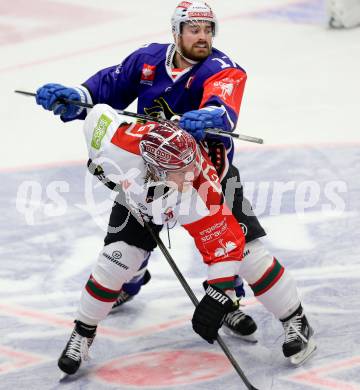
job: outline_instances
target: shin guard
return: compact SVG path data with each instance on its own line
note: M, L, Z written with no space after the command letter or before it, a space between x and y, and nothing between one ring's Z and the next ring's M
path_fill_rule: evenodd
M239 275L243 277L248 283L257 299L278 319L285 317L291 313L299 306L300 302L295 282L289 273L285 269L277 259L271 256L263 244L259 240L255 240L245 245L244 258L239 266Z
M148 255L146 251L122 242L115 242L105 246L101 252L91 275L83 291L81 296L77 319L90 325L95 325L107 316L120 292L122 285L132 279Z

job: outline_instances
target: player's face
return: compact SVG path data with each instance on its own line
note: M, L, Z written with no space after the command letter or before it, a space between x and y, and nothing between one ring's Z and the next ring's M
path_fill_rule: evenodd
M198 22L196 23L185 23L182 27L182 33L179 37L179 47L183 55L188 58L195 61L200 61L208 57L211 53L212 48L213 30L212 26L210 22Z
M187 166L181 169L174 171L168 171L166 177L166 183L169 187L176 188L180 192L184 192L191 188L194 180L196 180L200 173L200 166L199 159L197 158Z

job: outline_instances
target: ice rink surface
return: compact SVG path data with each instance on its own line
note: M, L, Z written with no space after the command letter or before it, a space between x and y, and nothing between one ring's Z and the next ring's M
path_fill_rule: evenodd
M85 173L86 149L80 122L63 124L51 114L40 109L32 99L13 94L14 88L35 91L42 83L53 82L76 86L101 68L119 63L129 53L145 43L171 41L169 19L177 2L161 0L105 1L102 5L96 0L45 1L3 0L0 5L1 156L0 219L0 389L99 389L233 390L245 388L217 345L210 346L192 332L190 320L194 308L159 251L155 251L150 261L151 281L138 296L102 323L91 351L93 358L72 378L61 381L56 362L70 334L80 292L89 275L101 246L113 196ZM318 350L311 360L296 369L288 365L281 354L282 326L256 301L248 287L245 310L258 322L257 344L250 345L226 335L224 339L252 383L261 390L360 389L360 264L358 243L360 230L360 128L359 124L360 94L360 29L333 31L324 26L324 6L321 0L288 1L272 0L209 0L219 17L220 31L214 45L228 54L249 72L238 128L238 132L266 139L261 147L239 141L235 161L240 170L246 193L268 233L266 244L296 278L309 319L315 330ZM185 232L176 227L171 231L171 253L199 298L203 295L201 283L206 278L206 269Z

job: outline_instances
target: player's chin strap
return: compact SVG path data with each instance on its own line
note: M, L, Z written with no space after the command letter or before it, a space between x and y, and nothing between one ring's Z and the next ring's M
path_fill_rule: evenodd
M186 57L182 52L180 48L178 43L180 35L176 35L175 40L175 47L176 53L177 53L187 62L192 65L195 65L199 63L201 61L198 61L192 60ZM211 50L212 48L212 44L210 48Z
M177 53L187 62L192 65L195 65L199 63L201 61L198 61L192 60L183 55L183 54L180 48L178 43L179 37L179 35L176 35L175 42L175 47L176 53Z
M184 60L192 65L195 65L199 63L199 61L195 61L188 58L183 55L181 51L178 47L178 45L176 45L176 53L178 53Z

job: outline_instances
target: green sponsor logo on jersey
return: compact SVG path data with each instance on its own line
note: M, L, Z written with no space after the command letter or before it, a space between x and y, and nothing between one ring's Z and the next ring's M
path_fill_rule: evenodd
M98 150L100 149L102 140L104 137L108 128L112 121L110 118L103 114L102 114L98 121L98 122L93 132L93 134L91 144L92 147Z

